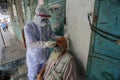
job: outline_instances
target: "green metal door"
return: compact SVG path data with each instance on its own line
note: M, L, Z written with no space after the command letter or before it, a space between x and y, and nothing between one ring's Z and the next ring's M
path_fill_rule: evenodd
M87 72L87 80L120 80L120 45L116 44L118 43L113 42L108 39L105 38L101 36L95 32L92 32L92 36L90 50L88 61ZM120 0L95 0L95 7L93 21L93 25L98 28L114 35L119 36L120 36ZM108 37L112 39L114 39L116 38L106 35Z
M64 34L64 30L65 18L66 4L66 0L45 0L46 5L49 13L51 15L50 22L52 29L57 35L63 35Z

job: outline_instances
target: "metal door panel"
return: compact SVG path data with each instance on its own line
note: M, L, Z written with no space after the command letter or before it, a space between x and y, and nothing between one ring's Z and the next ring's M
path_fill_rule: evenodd
M110 41L105 39L98 35L96 37L95 43L94 47L95 45L94 50L94 52L100 54L110 57L118 59L120 59L120 46Z
M95 26L103 30L113 34L116 35L120 36L120 0L100 0L100 3L99 12L97 26ZM106 39L105 39L102 37L96 34L95 43L94 52L108 56L115 58L120 59L120 46L115 43L112 42ZM114 39L116 38L110 37Z
M91 43L90 52L88 60L87 73L87 80L120 80L120 45L119 45L114 42L109 41L111 40L106 39L94 32L92 32L92 36ZM115 35L120 36L120 0L95 0L95 7L93 19L93 25L98 28ZM116 38L106 35L108 37L112 39L116 39Z
M120 80L120 65L113 64L109 62L107 62L101 59L95 58L93 58L91 67L89 80Z

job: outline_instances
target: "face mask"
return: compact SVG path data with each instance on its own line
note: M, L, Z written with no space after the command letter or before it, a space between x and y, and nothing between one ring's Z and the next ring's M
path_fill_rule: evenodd
M42 18L41 23L40 22L41 27L43 27L47 26L48 19L46 18Z
M41 17L37 15L34 17L34 21L38 27L43 27L47 26L48 19L46 18Z
M48 26L47 25L47 23L43 22L41 22L39 26L42 27Z

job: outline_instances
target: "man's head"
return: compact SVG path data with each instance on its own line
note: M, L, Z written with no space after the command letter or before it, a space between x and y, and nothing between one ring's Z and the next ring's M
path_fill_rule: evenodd
M65 37L61 37L57 39L56 47L60 48L61 52L61 56L62 55L66 52L67 48L67 45L68 43Z
M51 62L55 61L63 55L65 54L68 46L69 41L68 43L68 38L66 37L59 37L57 40L56 45L53 52L52 53L49 58L48 63L49 64L51 64Z
M65 38L66 37L61 37L57 39L56 47L57 46L67 48L67 42Z
M51 17L48 13L44 6L42 5L37 5L35 12L36 14L34 17L34 21L38 26L39 27L45 27L46 26L48 22L48 18Z

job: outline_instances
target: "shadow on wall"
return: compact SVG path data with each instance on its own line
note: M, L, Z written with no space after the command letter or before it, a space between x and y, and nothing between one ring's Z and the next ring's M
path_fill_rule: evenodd
M72 47L72 45L69 46L69 50L68 50L70 54L73 56L74 59L77 67L77 70L78 72L77 72L78 73L78 80L85 80L85 70L82 61L75 56L75 54L74 54L75 52L73 51L75 49ZM71 43L70 43L71 44Z

